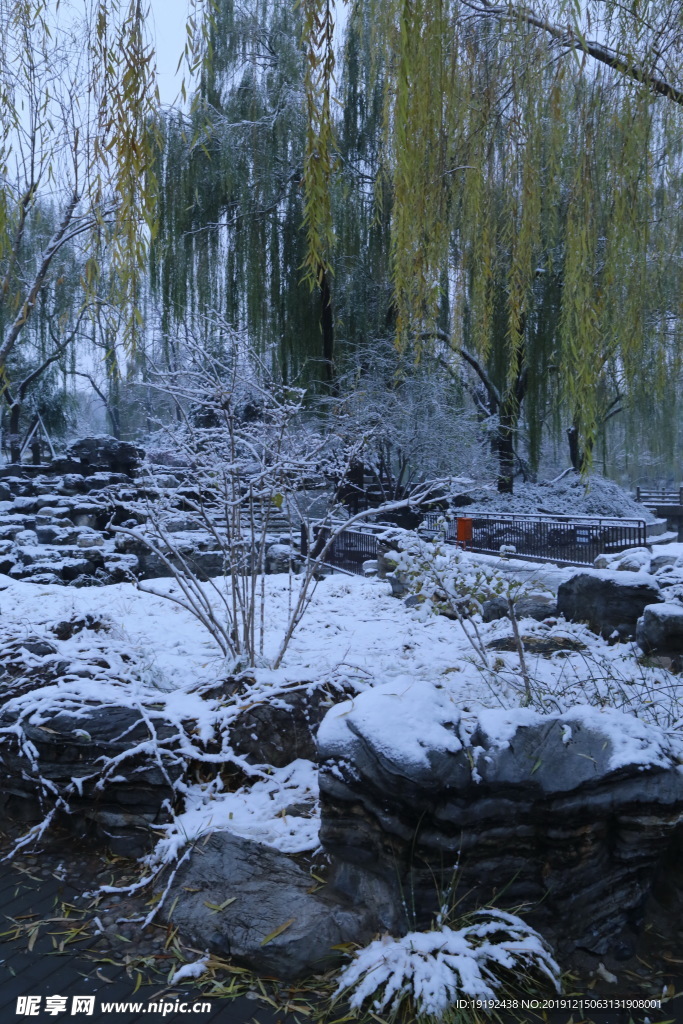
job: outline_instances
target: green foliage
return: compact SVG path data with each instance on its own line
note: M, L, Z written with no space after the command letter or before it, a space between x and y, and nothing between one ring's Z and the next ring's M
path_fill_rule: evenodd
M343 52L334 40L333 8L328 0L303 0L295 7L284 0L207 0L203 21L198 0L188 26L187 66L205 59L191 114L165 116L159 162L159 234L153 244L152 286L163 303L163 333L173 362L172 336L183 319L217 308L291 379L307 364L309 380L319 378L320 312L316 286L332 287L338 369L359 347L392 334L411 359L431 356L447 337L458 366L463 347L477 358L499 396L497 413L516 444L525 426L532 470L539 460L544 432L561 436L569 423L579 430L586 470L596 442L607 437L607 418L622 407L627 417L645 395L674 396L681 346L680 178L682 14L672 3L625 5L597 0L530 5L450 0L350 0ZM335 51L344 53L336 82Z
M636 396L643 378L662 387L678 359L681 320L678 199L671 182L680 174L680 14L673 5L561 4L556 7L482 4L477 13L465 0L355 0L344 72L344 129L357 114L357 81L380 82L384 97L383 120L371 122L380 149L370 168L380 194L388 181L390 214L394 325L399 344L422 343L445 318L456 349L465 344L487 361L500 390L510 387L523 365L529 365L532 454L537 453L546 400L565 404L589 451L598 435L610 390ZM323 187L332 165L325 163L325 172L307 182L306 217L329 225L328 199ZM318 104L308 118L315 126L326 120L326 90L319 85L308 93ZM375 47L359 75L358 26ZM311 46L320 45L321 22L307 23Z
M302 106L304 59L301 43L301 13L285 0L254 0L247 5L216 4L206 45L210 55L190 115L168 112L163 119L163 147L158 168L160 187L158 234L152 246L152 290L161 301L163 334L169 338L186 317L198 323L208 311L217 310L237 328L245 330L255 351L277 363L286 379L293 379L320 349L319 306L301 279L306 250L303 197L301 187L306 134L305 112ZM212 328L204 318L206 345L212 345Z
M334 236L329 182L334 162L334 135L331 92L334 81L334 66L335 60L333 47L334 21L330 0L300 0L302 16L302 32L306 45L304 81L304 92L306 99L306 141L303 166L304 212L303 222L306 233L306 252L302 266L305 278L311 286L322 287L324 275L332 271L330 259L334 243Z
M91 162L96 193L105 193L112 188L117 202L114 223L106 230L111 239L112 280L117 283L112 299L128 313L125 324L125 335L132 345L142 324L141 275L146 266L148 242L156 229L156 204L158 187L153 162L161 138L156 123L159 98L155 83L154 49L145 39L144 25L149 13L140 0L99 0L95 14L95 24L92 36L92 60L99 73L92 79L98 106L98 130L92 141L92 150L87 155Z

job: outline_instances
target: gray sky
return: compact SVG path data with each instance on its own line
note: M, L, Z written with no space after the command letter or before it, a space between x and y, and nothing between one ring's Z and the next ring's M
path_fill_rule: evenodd
M159 89L162 103L169 104L173 102L178 93L182 79L182 70L176 75L175 71L184 47L186 38L185 29L188 11L188 0L150 0L151 11L150 32L156 39L158 78Z

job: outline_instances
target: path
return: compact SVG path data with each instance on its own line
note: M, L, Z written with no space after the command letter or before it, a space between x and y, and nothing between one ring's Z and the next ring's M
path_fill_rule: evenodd
M74 886L50 874L45 878L3 861L0 865L0 953L0 1021L110 1021L114 1024L152 1024L157 1021L176 1022L193 1020L205 1024L297 1024L297 1017L275 1012L247 998L205 1000L196 988L143 983L135 993L136 978L128 976L124 965L95 961L79 951L77 942L61 953L56 947L64 940L66 923L58 920L63 902L75 900L79 895ZM31 949L30 923L50 920L54 922L40 928ZM15 922L29 929L18 938L12 937ZM95 996L93 1008L78 998Z

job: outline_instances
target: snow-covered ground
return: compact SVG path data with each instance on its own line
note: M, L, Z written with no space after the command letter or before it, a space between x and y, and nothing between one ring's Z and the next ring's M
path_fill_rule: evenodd
M222 755L229 751L230 724L248 704L276 698L291 689L328 683L348 694L379 686L405 700L413 731L429 730L434 703L424 697L438 687L440 700L462 714L485 708L516 708L525 701L525 686L507 618L485 625L476 617L465 624L434 614L430 601L414 609L391 596L388 581L335 575L318 582L305 617L294 635L280 669L259 668L245 691L230 699L201 695L208 685L226 679L231 671L206 631L190 613L161 597L142 592L130 584L81 589L37 585L0 576L0 628L3 644L22 645L22 638L48 637L53 654L22 652L38 678L48 664L59 666L59 678L46 674L50 685L14 697L11 703L35 720L54 704L73 712L87 700L156 708L173 723L195 722L194 735L200 739L222 736ZM521 620L526 666L532 689L532 707L539 712L565 712L577 705L622 710L662 729L675 746L682 715L679 700L679 677L662 668L644 665L633 644L609 645L580 624ZM292 853L317 847L316 766L301 759L281 769L252 765L235 754L234 762L252 781L233 792L226 791L220 777L184 788L184 807L151 858L155 864L176 854L189 840L211 829L226 828ZM296 579L278 575L265 577L266 625L264 665L276 655L293 604ZM65 640L55 638L55 624L89 616L108 625L105 633L84 629ZM546 589L564 573L537 566L538 580L526 578L527 588ZM96 665L95 678L78 670L84 661ZM172 589L172 580L155 580L156 590ZM294 804L311 807L311 813L287 812ZM491 559L480 560L489 575L497 570ZM187 758L198 755L190 738Z
M468 506L468 511L479 511L524 514L542 513L546 514L636 518L651 522L655 520L654 515L616 483L596 474L584 482L576 473L571 473L555 481L546 481L535 484L516 482L513 495L499 494L494 487L474 487L465 491L473 500L472 506Z

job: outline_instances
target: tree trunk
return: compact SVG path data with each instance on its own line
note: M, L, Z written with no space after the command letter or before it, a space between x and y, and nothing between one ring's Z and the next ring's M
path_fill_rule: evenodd
M10 460L12 464L18 464L21 456L21 440L19 434L19 428L21 409L21 405L18 401L14 401L11 406L10 413L8 442L10 447Z
M107 397L105 402L106 410L111 426L112 434L117 440L121 440L120 403L120 375L115 342L113 338L105 355L105 364L107 375Z
M528 388L528 367L526 363L526 347L525 342L526 316L523 312L519 317L516 329L517 343L513 352L515 375L513 381L507 384L501 398L499 413L499 423L497 435L497 447L499 467L499 474L497 488L499 493L512 494L514 478L515 444L521 408Z
M579 449L579 435L576 426L570 426L566 431L568 440L570 460L572 468L578 474L581 470L581 457Z
M117 406L114 406L107 409L111 427L112 436L118 440L121 440L121 428L119 410Z
M321 279L321 329L322 335L325 382L330 393L338 394L334 358L334 319L329 281L327 272L323 271Z
M571 465L573 470L578 473L583 473L588 467L592 453L592 444L588 445L583 450L580 445L580 436L577 426L574 424L566 430L568 440Z
M503 404L500 413L495 445L499 468L497 487L499 493L513 494L514 466L514 440L516 429L517 415L509 400Z

